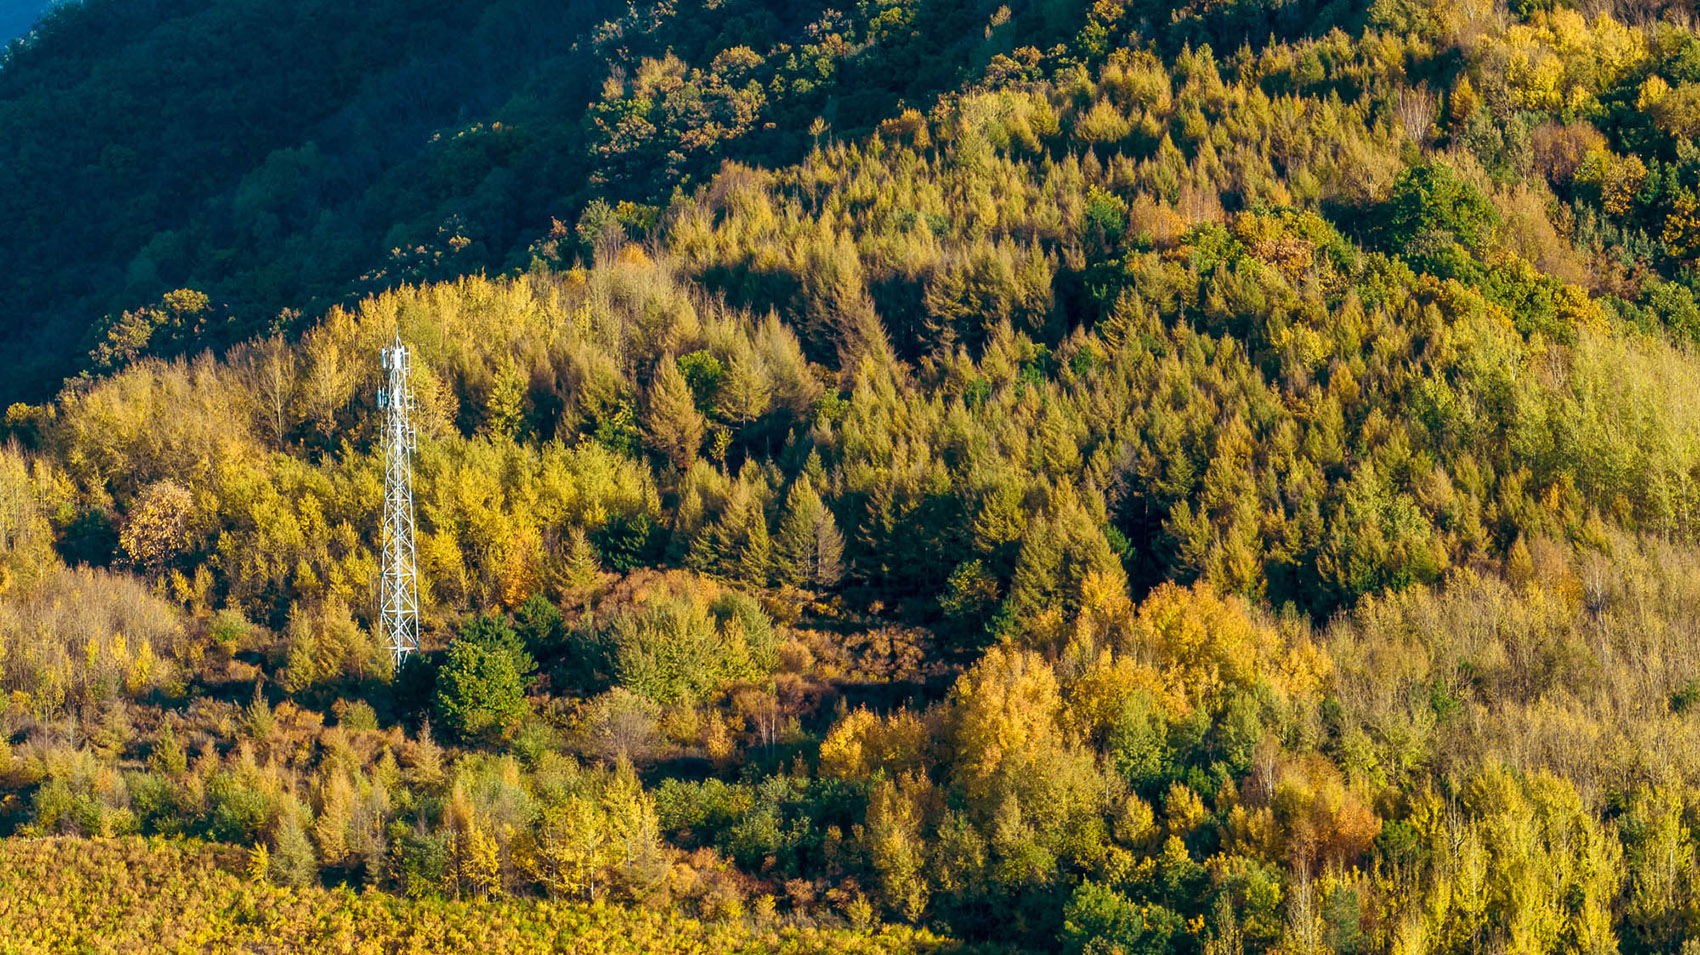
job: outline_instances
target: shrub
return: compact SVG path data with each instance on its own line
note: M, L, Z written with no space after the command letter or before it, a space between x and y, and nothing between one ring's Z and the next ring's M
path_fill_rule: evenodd
M376 730L379 726L376 712L370 704L362 700L351 701L339 700L332 706L339 725L349 730L362 731Z
M492 741L506 737L519 726L530 710L525 694L527 679L535 669L535 661L520 647L520 637L499 618L482 616L471 622L449 649L447 660L438 675L435 708L440 722L466 741Z
M1087 881L1074 891L1064 911L1064 926L1060 938L1062 950L1070 955L1160 955L1169 951L1171 939L1184 928L1181 917L1160 905L1133 902L1115 891L1098 883Z
M1498 221L1497 212L1489 199L1473 186L1459 179L1450 166L1436 161L1408 167L1395 181L1392 192L1383 209L1383 226L1386 244L1390 251L1404 254L1420 267L1448 275L1456 268L1454 246L1473 252L1481 249Z
M640 608L620 614L611 622L609 636L613 644L615 677L618 684L663 705L708 697L739 679L751 679L772 669L776 656L772 625L748 598L727 596L711 605L700 593L655 596Z

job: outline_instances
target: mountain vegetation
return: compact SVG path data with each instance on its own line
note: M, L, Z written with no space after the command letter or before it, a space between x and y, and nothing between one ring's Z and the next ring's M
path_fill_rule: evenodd
M1624 3L966 3L872 0L841 10L734 0L630 6L441 3L401 8L86 2L58 8L0 67L0 244L11 267L0 529L0 936L25 952L270 943L281 950L958 951L1166 955L1700 952L1700 38L1687 7ZM376 355L398 332L414 351L422 650L397 670L373 626L381 488Z

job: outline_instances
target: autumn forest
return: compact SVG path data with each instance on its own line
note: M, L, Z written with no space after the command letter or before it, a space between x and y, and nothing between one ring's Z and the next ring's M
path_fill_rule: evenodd
M1700 955L1700 20L1691 5L1659 0L860 0L835 7L769 2L86 0L58 5L0 57L0 953L144 952L1041 953L1076 955ZM378 628L381 349L398 335L413 351L421 650L397 666Z

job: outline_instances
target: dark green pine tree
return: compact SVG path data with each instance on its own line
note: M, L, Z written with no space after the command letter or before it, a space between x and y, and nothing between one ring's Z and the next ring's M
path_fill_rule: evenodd
M732 487L721 515L694 541L686 561L687 565L699 571L764 587L773 568L773 551L761 496L747 479L741 478Z
M800 586L833 587L842 578L844 541L830 511L822 501L806 475L797 480L787 497L774 549L775 576L781 581Z

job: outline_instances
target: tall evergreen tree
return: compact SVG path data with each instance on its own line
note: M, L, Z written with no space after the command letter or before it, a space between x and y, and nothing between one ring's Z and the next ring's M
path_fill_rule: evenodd
M491 386L486 405L486 426L490 434L512 439L520 436L525 414L526 381L511 358L502 367Z
M740 425L746 424L766 413L772 403L773 387L767 370L751 348L746 345L735 352L716 392L715 405L716 411L725 418Z
M742 477L732 487L721 515L697 537L686 562L695 569L760 586L766 584L773 568L773 550L761 497L755 490L750 479Z
M644 411L642 421L648 443L681 470L689 467L699 450L707 422L698 410L688 383L672 358L663 358L658 364Z
M584 590L594 585L601 571L599 558L594 545L582 527L575 525L568 533L565 550L562 580L566 587L575 590Z
M776 576L784 582L803 586L832 587L841 579L844 542L830 511L819 498L807 476L801 476L794 484L787 497L774 549Z

